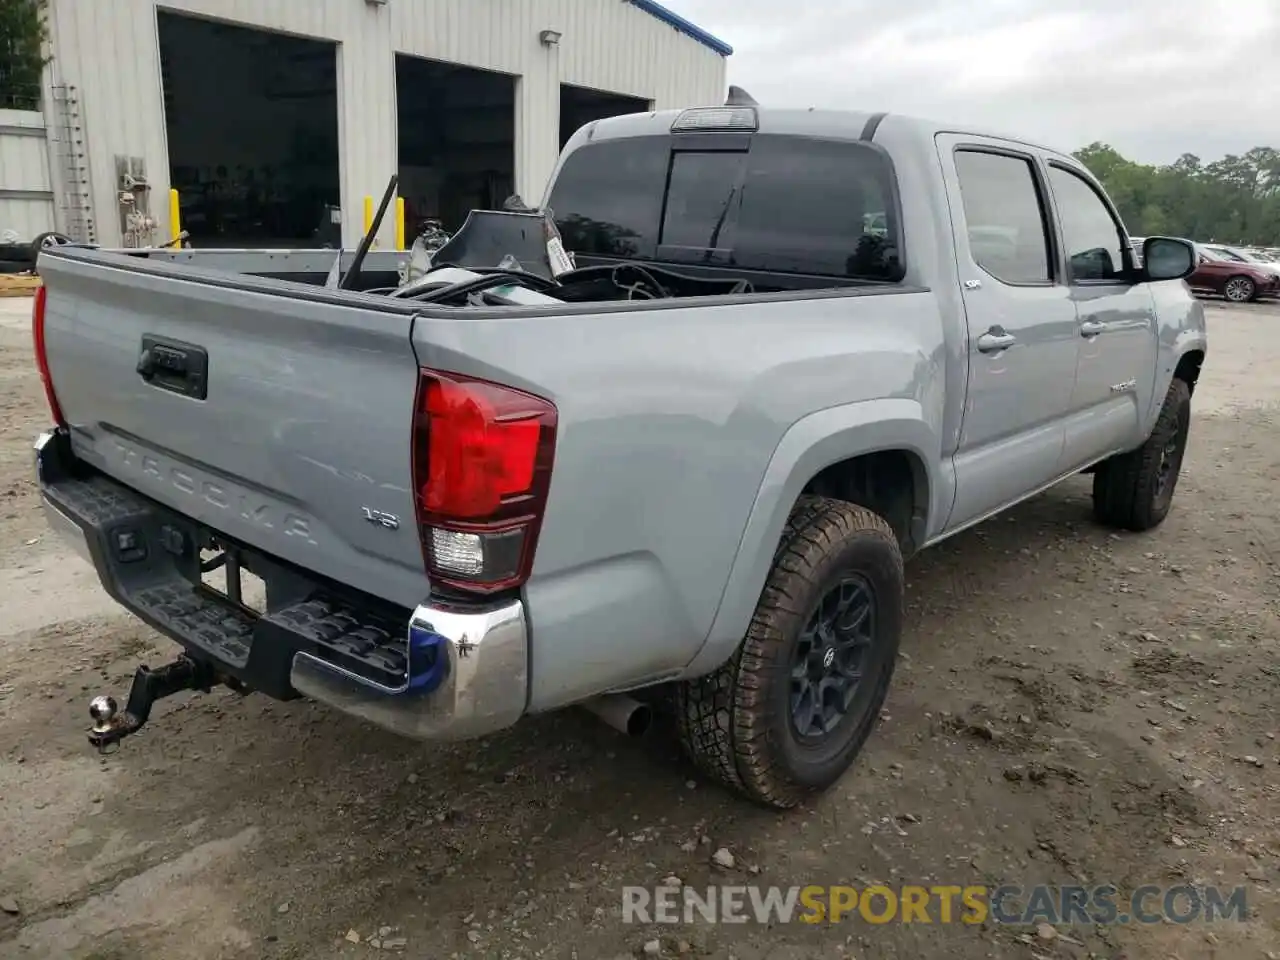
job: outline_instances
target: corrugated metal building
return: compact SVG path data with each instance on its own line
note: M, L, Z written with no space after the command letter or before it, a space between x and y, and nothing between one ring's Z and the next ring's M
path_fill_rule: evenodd
M32 240L39 234L52 228L54 209L46 132L42 114L33 110L0 109L0 233L11 231L23 242Z
M180 191L183 223L199 246L246 242L244 238L299 239L298 219L337 221L320 203L341 204L342 243L353 245L362 233L364 197L380 196L391 173L400 172L402 196L414 195L415 214L445 218L462 208L500 201L513 188L531 203L538 203L569 126L611 113L723 102L728 46L650 0L49 0L53 60L46 72L44 103L58 230L107 245L160 243L170 239L169 186ZM132 191L136 210L147 205L156 224L149 236L129 237L128 205L120 202L126 174L147 184ZM394 243L394 224L389 216L379 235L379 245ZM465 93L460 67L478 68Z

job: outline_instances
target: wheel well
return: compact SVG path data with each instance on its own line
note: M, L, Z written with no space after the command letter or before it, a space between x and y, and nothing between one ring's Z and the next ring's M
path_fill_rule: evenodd
M832 464L811 479L802 492L851 502L875 511L889 524L897 536L905 557L913 553L925 534L929 499L927 477L923 463L915 454L902 450L887 450L865 454Z
M1205 355L1203 351L1193 350L1183 355L1179 360L1174 373L1174 378L1186 382L1191 393L1193 394L1200 374Z

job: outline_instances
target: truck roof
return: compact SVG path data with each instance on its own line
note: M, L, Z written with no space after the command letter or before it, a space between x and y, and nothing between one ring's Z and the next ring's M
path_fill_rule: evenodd
M868 111L807 108L777 108L761 106L708 105L624 115L596 120L585 127L585 140L596 140L667 134L680 116L691 110L703 111L722 110L729 111L754 110L757 124L755 132L781 135L843 140L868 139L867 133L884 126L913 139L930 140L937 134L943 132L987 137L1014 142L1065 156L1071 155L1057 148L1004 132L980 129L963 124L947 123L903 114Z

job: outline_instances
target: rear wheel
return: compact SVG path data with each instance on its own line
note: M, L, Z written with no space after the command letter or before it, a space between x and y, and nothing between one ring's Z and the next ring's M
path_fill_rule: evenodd
M1256 296L1256 285L1252 279L1246 276L1234 276L1229 279L1224 286L1224 295L1227 300L1240 303L1252 301Z
M1186 382L1175 378L1171 384L1156 424L1146 442L1134 451L1113 457L1099 465L1094 474L1093 487L1094 512L1098 521L1107 525L1137 531L1152 529L1162 523L1170 509L1186 448L1191 417L1190 388Z
M903 563L896 536L883 519L867 509L841 501L805 496L793 510L746 638L730 660L714 673L679 685L676 700L683 747L698 767L723 784L768 807L787 808L834 783L849 768L876 723L892 677L900 637L903 599Z
M38 235L32 242L32 248L36 250L70 244L73 242L70 237L59 233L55 231L49 231Z

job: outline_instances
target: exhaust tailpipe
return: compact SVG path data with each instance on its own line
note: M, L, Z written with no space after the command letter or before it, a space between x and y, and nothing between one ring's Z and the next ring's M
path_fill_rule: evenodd
M581 705L612 727L630 737L642 736L649 729L652 719L652 712L649 706L623 694L610 694L586 701Z

